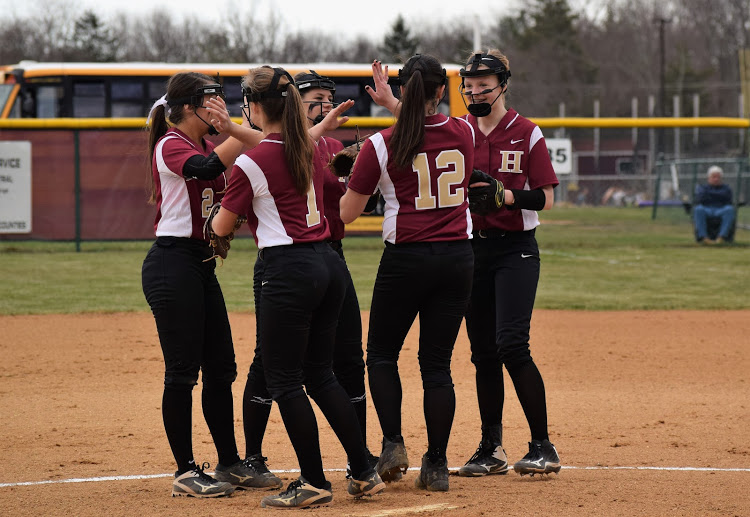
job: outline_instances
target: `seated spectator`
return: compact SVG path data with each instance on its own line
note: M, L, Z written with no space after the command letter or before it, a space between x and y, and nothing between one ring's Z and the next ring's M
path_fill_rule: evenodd
M701 243L710 244L727 240L733 225L735 214L732 202L732 192L729 186L722 183L723 171L720 167L714 165L709 168L707 172L708 183L697 186L694 199L693 214L697 241ZM707 222L711 218L717 218L721 220L719 231L715 241L708 235Z

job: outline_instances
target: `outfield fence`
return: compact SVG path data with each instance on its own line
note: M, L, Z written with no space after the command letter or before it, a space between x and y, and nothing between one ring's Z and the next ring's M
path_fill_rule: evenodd
M75 242L78 250L82 241L152 239L155 208L147 203L148 193L147 135L141 119L20 119L0 121L0 142L31 142L31 223L27 233L0 233L0 240L54 240ZM748 121L740 118L681 118L630 119L604 118L532 119L542 127L546 137L570 139L572 151L570 172L559 174L560 185L554 194L557 202L578 205L600 206L659 207L653 213L660 218L668 214L666 206L691 193L708 166L714 162L724 167L726 180L734 189L739 203L748 199L747 163L746 154ZM654 161L658 131L682 131L680 145L672 148L667 160ZM371 218L362 218L346 228L351 234L379 234L382 212ZM356 131L351 122L334 135L346 143L354 139ZM744 208L739 211L739 228L750 225ZM669 190L675 166L679 189ZM371 133L380 128L371 127L362 134ZM246 228L238 236L250 236ZM223 137L213 137L219 143ZM681 158L674 157L677 149Z

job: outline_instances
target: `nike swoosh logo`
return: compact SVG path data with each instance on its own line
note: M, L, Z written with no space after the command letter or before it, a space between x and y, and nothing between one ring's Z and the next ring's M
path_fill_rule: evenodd
M267 281L263 281L261 285L263 286L267 284L269 282Z
M515 140L511 139L510 143L512 144L512 145L523 141L523 139Z
M527 258L535 256L532 254L523 254L522 252L521 257L522 258Z

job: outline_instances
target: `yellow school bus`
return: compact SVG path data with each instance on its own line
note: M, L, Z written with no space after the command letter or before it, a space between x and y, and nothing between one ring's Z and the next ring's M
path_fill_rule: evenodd
M36 118L41 119L70 118L145 118L153 102L164 94L166 81L173 74L182 71L196 71L212 76L219 74L227 96L227 102L231 116L240 117L242 100L240 81L249 69L261 65L252 64L182 63L47 63L24 61L17 64L0 66L0 119ZM336 101L355 99L355 106L346 113L351 119L348 126L379 128L391 125L393 121L389 113L374 103L365 90L365 84L373 85L371 66L366 64L303 63L273 65L283 67L292 74L312 69L324 76L330 77L336 84ZM459 116L467 113L459 92L459 65L447 65L448 84L446 96L441 105L441 110L448 115ZM389 66L389 76L396 76L400 65L393 64Z

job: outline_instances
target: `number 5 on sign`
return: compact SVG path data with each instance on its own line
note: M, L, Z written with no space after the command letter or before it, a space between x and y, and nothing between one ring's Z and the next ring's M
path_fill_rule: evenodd
M572 143L570 139L562 138L545 138L545 140L552 164L556 174L570 174L572 171Z

